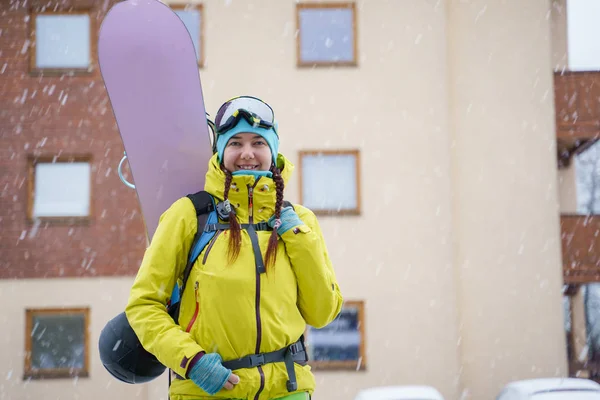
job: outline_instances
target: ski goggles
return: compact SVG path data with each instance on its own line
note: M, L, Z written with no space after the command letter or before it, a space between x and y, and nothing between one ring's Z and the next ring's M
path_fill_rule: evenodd
M274 111L268 104L257 98L249 96L240 96L230 100L221 106L216 115L214 123L217 135L225 133L237 125L242 117L250 124L256 127L267 129L273 129L277 135L276 124L274 118Z

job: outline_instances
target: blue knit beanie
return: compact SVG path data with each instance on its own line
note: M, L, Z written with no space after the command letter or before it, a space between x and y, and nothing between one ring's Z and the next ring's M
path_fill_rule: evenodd
M275 128L271 128L267 129L252 125L243 118L241 118L237 124L230 130L222 134L217 135L217 149L219 162L222 162L223 158L224 150L229 140L235 135L241 133L253 133L259 135L265 139L271 151L273 163L277 165L277 159L279 143L279 139L276 130L276 122L275 124Z

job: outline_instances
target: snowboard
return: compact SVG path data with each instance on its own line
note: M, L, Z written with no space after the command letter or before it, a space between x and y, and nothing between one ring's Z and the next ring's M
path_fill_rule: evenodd
M98 53L100 69L124 147L147 233L150 242L161 215L174 201L190 193L204 189L205 175L212 152L209 128L207 121L195 48L189 32L182 21L171 8L157 0L127 0L115 4L106 15L101 25L98 42Z

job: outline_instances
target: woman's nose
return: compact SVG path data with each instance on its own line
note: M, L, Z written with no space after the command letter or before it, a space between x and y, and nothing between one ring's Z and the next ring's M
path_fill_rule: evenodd
M242 149L242 158L245 159L253 159L254 157L254 150L251 145L244 145Z

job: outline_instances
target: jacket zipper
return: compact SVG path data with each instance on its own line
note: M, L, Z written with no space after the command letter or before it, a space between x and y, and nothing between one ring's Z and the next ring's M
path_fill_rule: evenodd
M256 285L255 306L257 329L257 340L256 344L255 353L256 354L260 353L262 330L260 310L260 293L261 285L260 278L260 273L256 270ZM258 182L257 179L253 186L248 186L249 224L253 224L253 192L254 188ZM261 366L258 366L257 368L260 375L260 385L258 390L254 398L256 400L258 400L261 392L263 391L265 383L265 377L264 372Z
M189 333L191 329L197 318L199 311L199 307L198 290L199 284L196 280L194 288L195 292L195 296L196 304L194 313L186 329L186 332Z
M224 231L221 230L217 231L211 240L208 246L202 261L203 266L206 263L208 255L213 246L216 241L218 237L218 236Z

